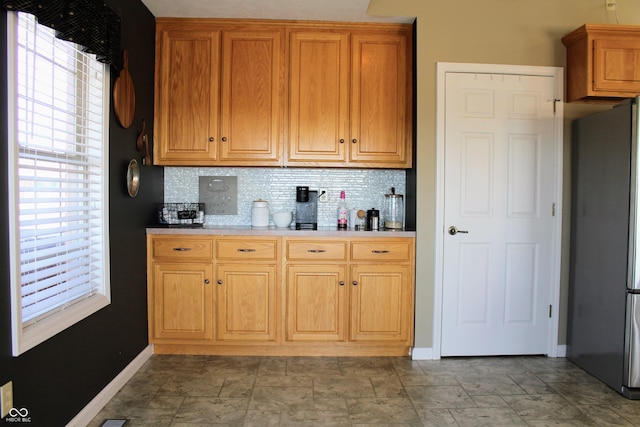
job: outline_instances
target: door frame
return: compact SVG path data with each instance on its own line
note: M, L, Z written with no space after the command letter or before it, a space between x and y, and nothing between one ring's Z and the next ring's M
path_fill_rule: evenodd
M444 239L445 235L444 212L444 202L445 130L446 72L493 74L506 74L553 77L554 81L554 99L548 101L556 103L556 112L554 120L554 169L553 186L555 206L555 220L553 224L551 272L552 280L549 299L553 307L549 328L547 357L561 357L565 354L559 354L558 343L560 288L562 242L562 223L563 215L562 202L563 170L563 137L564 71L562 67L506 65L494 64L457 63L437 62L436 154L436 194L435 235L434 305L432 355L434 359L439 359L441 355L444 267Z

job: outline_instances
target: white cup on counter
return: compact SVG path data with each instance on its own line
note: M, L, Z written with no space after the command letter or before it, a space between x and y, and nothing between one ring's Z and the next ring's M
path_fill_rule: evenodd
M275 212L272 217L274 224L279 228L284 228L289 227L293 219L293 215L291 211L282 211L278 212Z

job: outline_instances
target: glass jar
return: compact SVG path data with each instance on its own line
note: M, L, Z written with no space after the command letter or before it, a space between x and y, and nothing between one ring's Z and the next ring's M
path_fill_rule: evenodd
M383 215L384 227L386 229L403 229L404 225L404 206L403 195L395 194L395 188L391 187L391 193L385 195L385 199Z

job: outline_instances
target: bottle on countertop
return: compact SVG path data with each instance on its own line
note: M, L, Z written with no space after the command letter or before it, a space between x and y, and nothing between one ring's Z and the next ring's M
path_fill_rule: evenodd
M372 208L373 209L367 211L367 230L370 231L379 231L379 210Z
M338 229L342 230L346 230L348 226L348 221L349 211L346 202L346 197L345 192L343 189L340 193L340 200L337 212L337 221Z

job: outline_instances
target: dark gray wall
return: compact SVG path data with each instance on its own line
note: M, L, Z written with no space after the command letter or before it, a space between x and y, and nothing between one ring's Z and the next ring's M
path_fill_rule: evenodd
M406 185L405 228L408 230L416 230L417 222L419 219L417 213L417 125L416 121L417 95L417 50L416 52L417 42L416 38L417 30L417 22L413 23L413 53L412 86L413 100L411 113L413 118L412 123L413 128L412 137L412 168L406 170Z
M129 51L129 69L134 82L136 94L136 111L133 125L127 129L120 127L111 108L109 150L111 286L112 304L18 357L11 356L10 292L8 232L8 213L4 202L0 211L0 289L0 384L13 380L14 407L28 409L32 426L63 426L80 411L128 364L148 345L147 333L145 227L151 219L155 204L163 201L163 170L159 167L141 167L141 189L135 199L128 196L125 183L126 166L132 157L141 162L141 156L136 149L136 137L144 117L148 133L152 135L153 119L154 17L139 0L104 0L122 19L122 48ZM7 97L5 84L0 84L0 170L6 171L7 159ZM3 9L0 13L0 82L6 82L6 14ZM8 194L6 173L0 173L0 200L7 201ZM112 84L118 74L112 71Z

